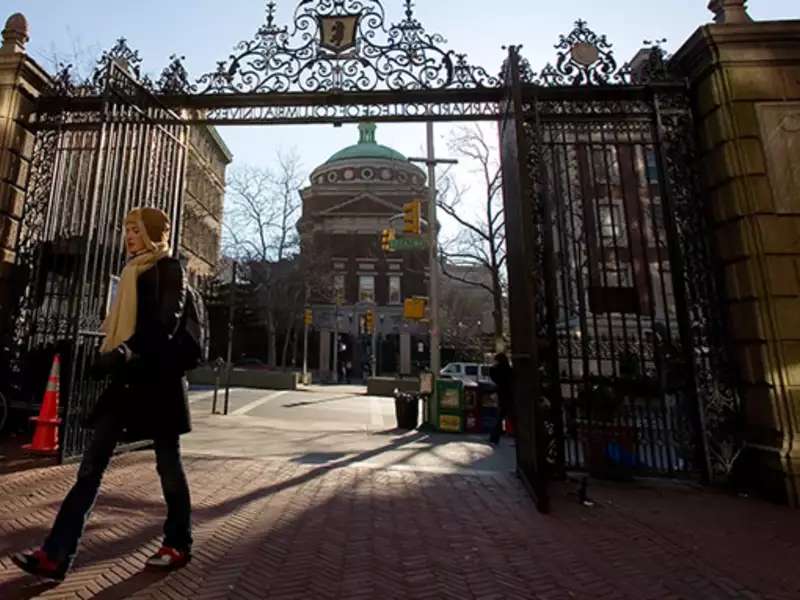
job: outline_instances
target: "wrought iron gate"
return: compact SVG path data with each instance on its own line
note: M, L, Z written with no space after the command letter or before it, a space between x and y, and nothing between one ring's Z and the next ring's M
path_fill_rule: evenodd
M525 128L525 118L517 48L512 48L503 73L507 91L503 108L504 114L499 130L508 253L509 301L512 329L512 359L515 373L526 375L514 377L514 388L517 440L516 448L518 472L532 494L539 510L546 513L549 509L549 499L547 491L548 470L546 441L551 437L544 432L542 383L539 368L539 341L544 338L539 326L541 319L537 319L537 310L543 300L542 290L534 284L541 280L538 267L544 263L537 258L541 247L535 218L532 181L529 175L527 158L531 151L529 136Z
M40 401L54 353L62 355L61 397L63 416L61 459L80 456L89 438L83 425L103 386L85 376L103 337L99 330L124 261L122 220L131 207L147 205L164 209L173 221L173 248L179 236L187 128L178 114L162 107L154 96L140 83L125 56L118 56L107 52L91 80L79 86L70 85L66 69L49 97L44 98L31 126L35 129L35 145L18 249L17 289L19 296L10 343L6 344L11 383L17 403L32 410ZM81 97L102 97L102 104L81 109Z
M578 22L571 36L562 36L557 67L548 66L536 79L514 47L505 70L509 99L502 133L509 253L512 348L519 382L520 467L544 488L546 479L570 469L586 469L608 477L638 474L691 475L710 479L729 470L737 401L727 361L703 204L698 197L692 152L694 131L685 83L670 78L661 49L655 46L642 63L617 70L605 41Z
M187 122L207 124L356 122L362 120L500 120L508 250L510 315L519 425L518 464L542 511L548 510L547 480L569 468L639 473L716 475L728 471L736 454L735 424L738 402L728 365L705 217L692 170L694 130L684 82L672 76L657 44L618 69L609 42L579 20L570 34L559 37L557 62L535 75L513 46L500 79L467 61L466 55L442 47L443 36L427 33L407 0L403 20L390 24L381 0L309 0L298 3L292 26L277 26L274 2L267 2L266 22L213 71L193 81L177 56L155 82L138 83L140 58L121 38L87 86L61 86L59 98L43 100L34 126L38 131L19 249L19 306L10 357L18 397L36 403L54 350L66 357L64 456L79 455L87 439L81 423L99 392L83 375L99 340L98 327L122 258L120 220L130 206L142 204L160 206L173 216L178 241ZM186 111L192 121L184 121L165 105Z

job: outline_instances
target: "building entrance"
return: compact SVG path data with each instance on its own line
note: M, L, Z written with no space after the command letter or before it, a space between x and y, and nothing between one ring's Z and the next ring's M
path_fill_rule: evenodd
M729 381L705 220L692 169L693 135L685 82L674 74L658 45L646 49L626 65L618 66L609 43L580 20L559 42L557 59L536 74L517 46L511 48L498 76L470 63L466 55L443 47L444 38L426 31L407 0L397 22L379 0L300 1L290 25L276 23L274 2L267 2L267 18L254 37L237 45L235 52L212 71L193 79L176 57L155 83L140 76L140 58L123 40L102 57L90 82L75 82L66 68L39 102L29 127L36 132L34 160L26 196L17 266L18 296L5 346L14 394L32 403L36 395L25 385L28 357L60 349L68 356L64 458L81 454L87 439L81 423L97 396L84 373L99 339L98 326L123 258L112 247L120 237L115 228L130 205L145 203L166 209L180 229L186 134L192 125L267 125L312 123L490 121L498 124L502 157L508 252L509 298L518 428L517 465L542 511L548 510L547 481L569 468L596 469L613 459L635 473L713 477L729 433L726 427L736 407L736 394ZM354 373L359 369L359 338L349 337ZM390 346L403 362L405 341Z

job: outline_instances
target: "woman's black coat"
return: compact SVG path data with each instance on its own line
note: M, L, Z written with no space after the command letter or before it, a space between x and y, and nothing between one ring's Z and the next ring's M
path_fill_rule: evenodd
M114 411L121 417L126 431L125 439L129 441L184 434L192 430L188 401L188 387L184 371L176 366L171 340L178 328L185 304L186 288L182 267L177 259L165 257L139 276L137 283L137 312L135 333L126 343L134 357L112 375L110 385L102 395L94 412L94 418L106 411Z

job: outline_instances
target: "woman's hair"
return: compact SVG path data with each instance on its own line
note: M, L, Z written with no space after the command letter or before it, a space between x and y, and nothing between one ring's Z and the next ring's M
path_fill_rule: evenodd
M508 358L506 354L502 352L495 354L495 362L500 365L505 366L510 366Z
M168 215L162 210L150 207L140 207L132 210L125 218L125 224L135 224L144 230L146 241L152 244L157 244L169 241L170 229L170 221Z

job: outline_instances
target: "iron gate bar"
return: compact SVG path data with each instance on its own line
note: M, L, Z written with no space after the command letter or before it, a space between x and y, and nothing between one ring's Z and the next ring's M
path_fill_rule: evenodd
M513 378L518 431L516 449L518 473L534 499L540 512L549 512L549 497L544 456L546 450L541 432L539 401L541 397L541 383L538 370L539 360L536 325L536 310L533 301L537 294L529 260L535 253L536 244L530 173L528 167L529 145L524 130L523 102L518 61L518 48L511 46L505 68L506 98L504 102L504 117L499 123L501 162L503 172L504 206L506 217L508 247L519 251L509 253L508 266L510 284L509 293L510 316L514 333L511 342L511 356L516 372L524 375Z
M544 154L538 165L534 165L534 169L538 168L540 172L531 174L539 178L538 185L534 183L533 195L541 198L533 200L537 209L541 211L542 243L544 278L544 307L548 317L545 326L546 339L542 340L545 347L544 361L539 353L540 362L544 367L545 373L549 373L548 386L540 382L542 401L546 403L540 419L541 435L549 442L547 446L539 446L545 449L542 465L548 465L543 477L561 477L564 465L564 452L559 433L562 429L562 411L561 384L559 380L557 319L557 303L556 272L552 220L555 203L551 190L548 166L553 164L552 159L547 160L545 145L543 141L544 132L539 107L538 90L534 90L533 101L534 143ZM548 432L544 429L550 426L555 427L555 432ZM548 422L544 417L548 412L553 420ZM537 296L543 292L536 290ZM537 338L540 332L536 331Z
M666 179L668 172L667 159L664 153L665 141L665 130L659 98L657 95L653 101L655 121L655 129L657 145L656 159L659 166L659 183L663 197L664 214L670 262L673 266L673 274L676 270L681 276L673 278L675 303L679 316L678 320L679 332L690 381L697 382L697 376L691 327L693 317L687 307L688 292L683 275L686 271L682 250L678 245L679 235L674 213L675 209L672 188ZM694 418L700 434L700 443L696 446L695 460L703 466L703 479L711 482L714 476L704 414L703 399L698 397L698 389L691 385L689 393L694 395ZM705 207L697 207L701 214ZM691 180L690 185L696 183Z

